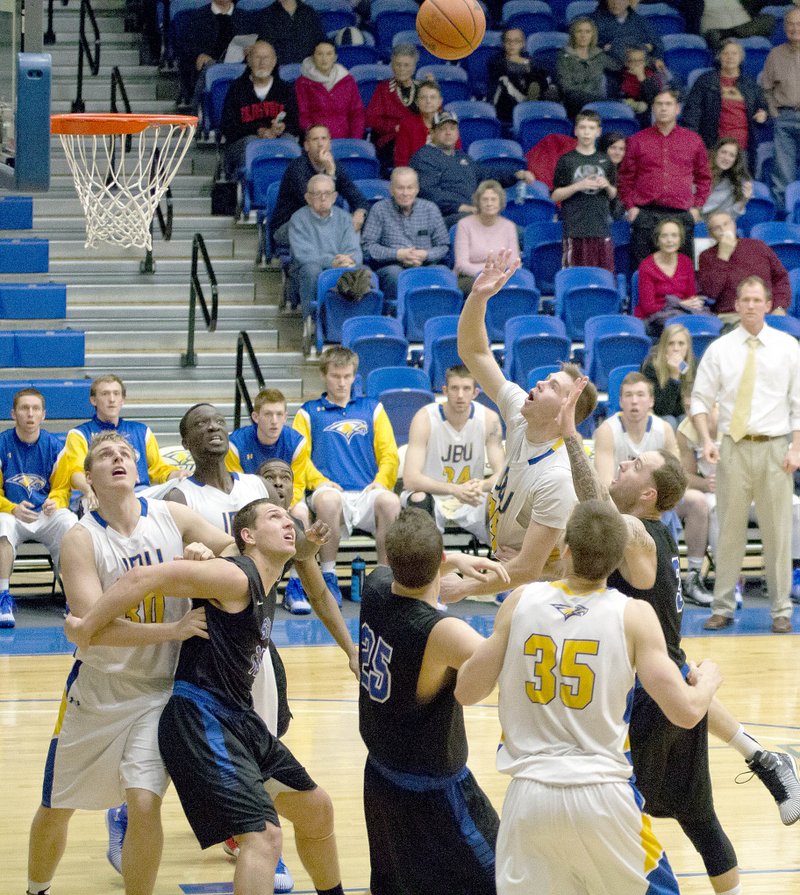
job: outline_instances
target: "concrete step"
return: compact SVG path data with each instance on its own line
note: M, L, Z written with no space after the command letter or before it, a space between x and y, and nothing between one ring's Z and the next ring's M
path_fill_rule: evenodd
M149 328L162 328L173 329L188 325L188 301L185 295L183 301L170 304L147 304L138 302L133 306L122 303L111 305L94 305L68 308L66 322L69 327L80 329L86 328L99 329L124 329L141 327L141 321L146 320ZM217 331L248 329L262 329L268 322L273 326L278 316L277 307L251 304L230 304L223 301L219 309Z
M139 42L136 35L122 33L105 35L101 47L99 72L97 76L86 75L87 78L96 77L109 81L110 70L114 65L138 67L140 57ZM45 47L45 51L51 54L53 68L60 71L71 70L74 78L76 77L79 44L72 34L57 35L57 44Z
M128 418L140 420L144 417L148 420L175 416L179 419L190 405L201 401L233 403L235 385L232 371L223 378L209 375L207 370L204 379L190 380L133 380L115 365L103 369L111 369L129 383L129 397L126 401L125 414ZM296 378L271 378L269 386L277 388L297 400L301 398L301 381ZM154 412L150 407L164 407ZM144 410L143 405L149 409Z
M167 100L149 99L147 100L131 100L131 112L142 114L171 114L175 112L175 100ZM84 89L85 109L86 113L110 113L110 88L105 93L103 99L94 99L88 98ZM52 114L70 113L72 100L62 99L54 99L51 103L51 110Z
M99 76L83 83L83 98L86 102L91 101L104 101L110 104L111 89L109 76ZM126 92L131 104L135 101L154 101L157 97L155 80L138 80L130 79L125 82ZM75 97L75 77L66 76L53 81L51 89L51 101L56 102L63 100L72 101ZM118 104L122 105L121 98L118 93Z
M56 143L51 148L50 167L51 177L60 176L67 176L72 179L71 169L59 143L56 150ZM193 176L194 172L194 165L193 158L187 154L182 160L177 173L176 177ZM79 202L75 210L76 214L81 213Z
M210 196L212 183L210 176L191 174L179 174L173 181L171 185L173 196L185 196L197 198L203 196ZM74 181L71 174L56 174L50 177L50 196L65 196L76 195Z
M33 204L34 226L40 217L76 217L83 218L83 212L80 202L73 188L71 196L54 196L49 194L37 195L33 196ZM209 215L211 206L209 197L201 197L181 196L179 200L173 199L173 208L176 216ZM189 163L193 165L195 160L187 155L183 164ZM215 217L214 220L230 221L225 217ZM187 174L180 174L181 181L186 176L192 176Z
M209 350L197 350L198 362L197 367L182 367L179 353L157 351L147 352L145 365L141 362L142 355L128 357L114 352L94 352L86 355L85 375L94 375L94 371L111 367L117 369L115 364L119 364L120 375L126 380L168 379L185 378L191 380L209 378L212 371L215 379L233 376L235 365L235 353ZM269 374L270 383L277 374L290 379L303 379L304 359L301 352L287 351L264 351L259 354L259 364L263 372Z
M173 238L192 239L195 233L201 233L206 241L227 238L232 239L235 232L232 219L219 216L205 215L174 215L172 225ZM69 216L35 216L32 230L24 231L13 231L19 235L38 236L53 238L85 238L85 219L77 214ZM162 241L156 228L155 238L157 242Z
M126 354L156 351L172 351L179 353L185 350L187 338L186 326L179 329L137 332L86 330L85 335L87 355L92 352L108 353L112 351L121 357ZM207 332L199 325L195 333L195 345L197 351L208 350L220 353L228 351L235 352L238 330L223 330L213 333ZM249 333L254 349L257 353L273 351L278 348L278 332L273 329L252 329Z
M100 81L104 80L110 83L111 72L114 67L118 68L126 86L137 81L157 82L159 75L159 67L154 65L138 65L138 52L134 50L115 50L113 54L106 54L112 58L104 58L101 51L101 62L97 76L90 76ZM54 60L51 68L53 84L67 79L74 83L76 76L76 59L69 59L65 57ZM115 61L119 58L129 58L130 62L125 64ZM130 53L129 57L122 55Z
M80 29L79 3L75 5L60 9L54 8L53 27L57 40L59 34L69 35L78 33ZM124 33L125 22L122 15L99 14L95 9L95 16L98 29L102 38L112 33ZM93 33L91 27L87 21L89 33Z
M134 248L124 249L114 245L102 243L95 249L86 249L83 240L71 240L51 239L49 245L51 264L51 271L53 261L91 258L92 262L102 259L126 261L130 259L140 259L144 256L142 250ZM192 248L191 240L185 239L160 240L156 237L154 241L154 256L160 260L191 258ZM232 258L234 246L232 239L206 239L205 244L213 265L219 260Z
M140 302L146 295L148 302L158 299L159 305L148 305L153 308L160 307L170 302L188 308L189 284L174 284L152 283L148 285L138 285L118 284L113 286L96 284L72 285L67 287L67 296L68 318L71 311L90 313L97 307L100 313L113 309L124 315L129 315L131 304ZM219 300L222 307L235 306L244 309L250 306L257 307L267 316L278 309L274 306L262 304L254 305L255 297L255 285L251 282L221 284L219 288ZM113 300L115 305L106 304Z

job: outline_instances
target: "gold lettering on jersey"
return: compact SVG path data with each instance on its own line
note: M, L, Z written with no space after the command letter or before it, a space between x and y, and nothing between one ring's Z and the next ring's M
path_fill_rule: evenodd
M555 697L558 683L558 694L563 705L568 709L581 710L591 703L593 696L595 673L585 659L599 654L599 641L570 639L564 640L560 659L555 641L549 635L533 634L525 641L524 654L533 658L533 680L525 682L526 694L533 704L548 705Z

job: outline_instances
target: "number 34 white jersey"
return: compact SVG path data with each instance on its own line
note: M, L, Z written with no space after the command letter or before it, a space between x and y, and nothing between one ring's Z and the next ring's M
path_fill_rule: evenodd
M499 681L499 714L504 738L497 755L498 771L556 786L570 786L626 780L631 776L631 766L626 757L630 698L635 680L626 645L623 614L628 598L614 589L573 595L564 581L531 583L524 591L513 613L508 645Z

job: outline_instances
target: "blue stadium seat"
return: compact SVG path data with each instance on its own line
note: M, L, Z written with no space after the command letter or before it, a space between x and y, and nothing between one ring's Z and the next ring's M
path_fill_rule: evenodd
M564 28L567 22L566 15L567 8L571 0L550 0L549 5L552 13L555 18L559 28Z
M30 238L0 238L0 274L47 273L49 268L49 240L33 236Z
M270 184L280 181L290 161L301 155L301 150L297 143L289 139L256 140L248 144L245 151L245 163L243 192L243 210L246 215L253 209L264 209L267 204L267 191Z
M418 6L411 0L376 0L371 7L370 16L376 40L376 45L381 52L388 57L390 53L394 37L397 33L415 29Z
M0 411L6 419L10 416L13 394L23 388L33 387L42 392L45 398L48 420L69 419L83 420L92 416L94 409L89 401L90 381L26 379L0 382Z
M224 102L231 83L242 75L246 67L244 63L218 63L209 66L203 71L204 84L202 98L202 106L203 112L201 129L204 135L208 136L212 131L216 134L218 139L222 138L220 132Z
M607 417L620 411L620 395L622 382L627 374L633 372L639 372L640 366L633 364L614 367L608 374L607 393L608 391Z
M66 285L46 283L0 283L0 319L56 319L66 317Z
M785 204L786 222L791 223L800 224L800 179L788 184L785 194Z
M689 331L692 341L692 347L695 357L699 360L710 343L719 336L723 326L722 322L715 314L681 314L671 318L665 322L665 326L673 324L679 324L683 326Z
M404 338L399 321L393 317L365 315L349 318L343 321L341 329L342 345L349 348L359 356L359 371L363 378L367 379L372 371L381 367L403 366L406 362L408 351L408 341Z
M622 298L613 275L608 271L600 268L586 267L561 269L555 276L555 315L564 321L568 337L574 340L584 340L584 323L593 316L619 313L622 305Z
M628 138L639 130L639 124L632 109L623 102L612 100L589 102L583 107L584 111L589 110L597 112L601 118L603 132L620 131Z
M0 230L28 230L33 228L33 201L31 196L0 195Z
M281 79L287 83L293 83L300 77L301 69L301 64L297 63L287 63L279 66L279 75Z
M564 106L559 103L544 101L525 101L517 104L513 109L512 128L525 153L547 134L557 133L567 135L572 135L573 126L568 117Z
M17 361L15 333L7 331L0 331L0 367L7 368L12 368L18 366Z
M611 228L611 235L614 248L614 257L615 269L622 278L626 280L629 267L629 250L631 230L630 223L624 218L612 221Z
M753 193L746 205L745 212L736 221L737 227L748 237L754 225L775 220L776 206L770 189L767 184L757 181L753 181Z
M560 221L548 223L539 223L526 227L523 233L523 263L534 275L538 287L543 295L553 295L555 291L555 275L561 270L563 250L562 243L563 226Z
M637 5L636 11L647 19L648 24L660 35L666 35L684 33L686 25L683 18L678 11L666 3L647 3Z
M419 342L424 340L424 325L429 318L459 314L463 305L463 294L456 284L455 273L441 266L406 269L400 273L397 286L397 317L401 321L406 338L411 342Z
M502 216L514 221L518 227L524 228L538 222L553 222L557 216L557 206L547 197L542 197L538 182L526 185L526 195L524 201L520 202L517 197L517 187L511 187L506 190L506 206L502 212Z
M551 375L561 370L561 364L551 364L536 367L530 370L528 374L527 381L523 387L528 391L535 387L540 381L545 380Z
M688 34L669 34L662 38L664 46L664 62L672 74L683 83L686 83L689 73L696 68L710 67L713 63L712 55L704 39L698 35Z
M715 70L710 67L700 67L692 70L688 73L686 80L686 88L687 92L690 91L698 77L707 72Z
M571 23L575 18L582 17L591 17L597 8L597 4L596 0L575 0L567 4L565 14L567 24Z
M745 57L741 66L742 73L746 74L755 80L760 74L766 60L766 58L772 48L772 44L770 40L765 37L756 37L743 38L739 41L745 52Z
M319 13L324 32L334 32L340 29L357 24L357 16L348 0L309 0L309 4Z
M462 363L457 350L457 337L458 315L445 315L428 318L425 322L423 336L423 368L429 375L434 392L440 391L445 383L445 372L449 367Z
M390 65L379 63L364 65L357 65L350 69L350 73L356 82L362 100L365 106L368 104L377 85L381 81L386 80L392 77L392 70Z
M472 142L467 151L470 157L480 164L495 177L499 179L512 174L518 170L527 169L527 165L522 148L515 140L493 139L484 139Z
M372 370L366 378L366 394L371 397L377 397L383 392L389 389L418 389L430 391L431 384L426 372L419 367L401 366L390 367L386 366Z
M490 342L503 342L505 338L505 325L509 319L521 316L538 314L540 298L540 294L535 285L533 275L528 271L521 268L499 293L487 304L486 319L486 327Z
M360 45L341 45L336 47L337 53L337 61L350 71L356 66L379 63L381 58L379 50L372 44L366 42ZM368 32L363 32L366 38L372 39Z
M351 347L353 341L370 335L378 337L385 336L403 336L402 328L399 321L395 318L382 315L360 315L343 320L341 330L341 343L343 347ZM388 367L396 365L387 363L383 365Z
M365 179L355 179L356 186L371 206L382 199L390 197L390 181L377 178L369 178Z
M429 390L414 388L392 388L384 391L378 396L392 424L395 440L398 445L407 444L410 426L414 416L421 408L435 401L435 394Z
M782 315L768 314L765 319L767 324L773 328L780 330L793 336L800 340L800 322L797 318L786 315Z
M558 56L561 50L567 45L568 35L563 31L550 31L532 34L527 38L526 45L527 50L534 64L548 73L551 78L555 78Z
M368 140L348 138L339 138L331 141L331 151L336 162L341 164L353 180L357 179L378 178L380 174L380 166L376 156L376 150L374 144Z
M614 367L625 365L635 365L638 369L651 350L652 343L645 333L644 322L628 315L610 313L589 317L585 322L585 360L584 365L588 375L598 389L605 390L608 385L608 375Z
M443 103L447 104L452 102L469 100L471 93L467 71L455 64L445 64L421 65L417 71L417 78L424 80L431 74L441 88Z
M487 31L479 47L474 50L463 62L468 73L473 90L473 94L477 97L486 97L488 92L488 61L502 48L502 35L500 31ZM487 97L490 101L492 97Z
M756 224L751 231L750 237L763 240L776 253L787 270L800 266L800 224L772 221L764 223Z
M53 331L39 330L18 330L14 333L15 339L15 365L19 367L82 367L85 362L85 339L83 331L66 329Z
M473 141L484 139L496 139L500 137L502 128L501 124L497 118L495 107L490 103L477 100L461 100L447 103L446 110L456 115L459 121L459 132L463 148L467 150Z
M777 45L786 41L786 37L783 22L783 18L787 11L788 7L784 5L769 5L761 8L760 13L771 15L775 18L775 25L770 40L773 46Z
M381 316L383 308L383 296L378 287L376 274L372 273L372 289L359 301L354 303L340 296L335 288L336 283L346 268L323 270L318 278L316 302L313 308L316 318L316 338L317 350L321 351L325 343L341 344L342 338L342 325L349 317L368 315Z
M524 315L509 319L506 324L504 338L505 344L504 373L506 377L524 387L530 370L543 365L558 364L569 359L571 347L571 342L560 319L546 315Z
M558 24L548 4L537 0L508 0L502 6L502 28L517 28L522 30L526 36L531 34L556 30Z

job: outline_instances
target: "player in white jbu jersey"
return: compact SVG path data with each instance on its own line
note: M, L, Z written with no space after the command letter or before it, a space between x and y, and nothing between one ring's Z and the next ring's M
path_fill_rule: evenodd
M501 817L496 860L497 895L580 895L645 895L650 892L679 893L677 881L651 828L650 818L642 812L643 802L631 780L632 770L626 754L629 702L636 677L674 724L690 729L702 719L722 679L715 663L704 661L693 670L691 687L668 656L663 635L652 607L606 587L605 577L623 560L628 526L614 508L601 501L590 501L577 505L567 525L565 553L570 574L563 581L535 583L514 591L498 612L493 633L460 668L455 697L467 705L488 697L497 682L500 686L499 711L504 740L497 755L498 769L512 776Z
M126 797L130 807L130 826L121 863L126 895L151 895L163 847L159 804L169 781L156 744L159 713L169 698L181 640L203 633L204 614L188 613L189 601L167 600L157 592L124 619L118 619L87 650L79 650L67 683L46 766L42 801L31 827L28 878L28 893L47 893L66 844L68 824L75 809L106 809ZM137 497L134 492L137 473L133 448L123 436L114 432L99 435L90 444L85 463L86 478L97 499L98 509L84 517L65 537L62 546L62 574L70 609L82 617L112 583L133 566L167 562L180 555L190 557L211 555L204 545L218 555L234 541L185 507Z
M541 381L527 393L514 383L506 380L492 353L485 324L486 305L499 292L521 263L508 251L501 251L495 257L490 254L465 303L458 324L458 353L482 389L497 404L506 423L506 463L493 488L489 502L491 539L497 558L504 562L513 587L544 577L559 577L561 572L559 547L569 513L576 500L567 457L560 438L557 418L562 401L581 372L570 364ZM446 578L442 582L442 600L451 602L472 594L492 594L491 585L467 580L456 581ZM578 412L579 422L591 413L596 403L596 392L592 388L584 390Z
M456 365L446 371L443 392L446 402L428 404L416 413L411 424L403 474L404 490L401 496L401 505L420 507L434 516L439 530L443 533L447 523L451 522L474 535L483 543L488 543L487 520L487 497L503 465L502 429L498 415L474 400L477 392L474 378L464 365ZM487 459L494 474L484 479L484 470Z

